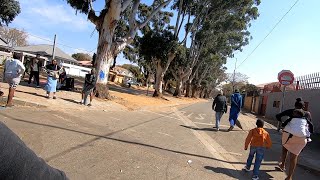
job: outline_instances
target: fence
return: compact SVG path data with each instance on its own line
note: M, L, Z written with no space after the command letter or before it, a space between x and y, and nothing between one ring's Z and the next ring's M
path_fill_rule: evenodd
M320 73L318 72L319 73L315 73L303 76L297 77L295 80L296 90L309 89L320 89Z

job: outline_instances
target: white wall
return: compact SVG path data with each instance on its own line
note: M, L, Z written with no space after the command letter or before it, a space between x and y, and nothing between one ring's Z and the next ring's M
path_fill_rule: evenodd
M60 65L64 67L67 74L68 75L76 76L81 77L85 77L85 75L91 72L91 69L89 68L79 66L75 65L73 65L65 63L61 63Z

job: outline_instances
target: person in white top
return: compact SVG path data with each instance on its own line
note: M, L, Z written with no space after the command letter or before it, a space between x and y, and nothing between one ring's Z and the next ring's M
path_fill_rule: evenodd
M20 82L21 81L21 77L25 70L25 66L23 64L19 59L18 61L19 57L15 54L13 54L13 58L8 58L5 63L4 76L3 76L5 81L9 84L9 92L7 102L7 107L12 107L13 105L13 99L15 90L17 86Z
M34 77L35 81L36 81L38 89L40 87L39 78L40 70L40 66L39 61L40 55L37 55L35 59L34 57L31 64L31 72L29 78L28 84L30 85L33 77Z

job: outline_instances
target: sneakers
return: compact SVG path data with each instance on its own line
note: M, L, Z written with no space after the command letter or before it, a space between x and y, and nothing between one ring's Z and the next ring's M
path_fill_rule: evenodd
M242 169L245 170L243 171L250 172L250 168L249 170L246 166Z
M57 97L55 96L53 96L53 99L57 99Z
M307 141L308 143L313 141L312 140L311 138L307 138Z
M259 180L259 176L255 175L252 177L252 180Z
M228 131L232 131L234 128L234 126L230 126L230 129L229 127Z

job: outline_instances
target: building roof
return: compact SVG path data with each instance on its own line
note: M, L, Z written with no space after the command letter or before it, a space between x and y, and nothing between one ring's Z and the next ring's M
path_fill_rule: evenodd
M132 77L130 78L134 77L133 73L126 69L119 66L115 66L113 69L113 71L117 73L117 75L122 75L128 77Z
M41 44L43 45L33 45L17 47L14 48L15 51L29 52L30 53L39 54L43 56L51 56L52 54L53 49L53 45ZM60 48L56 47L55 52L55 57L56 55L57 59L61 59L72 62L77 63L79 62L73 58L69 55L61 50Z
M6 41L2 38L0 36L0 46L4 46L7 47L8 45Z

